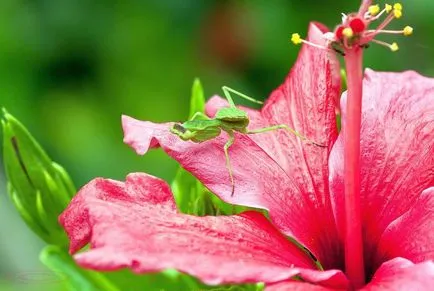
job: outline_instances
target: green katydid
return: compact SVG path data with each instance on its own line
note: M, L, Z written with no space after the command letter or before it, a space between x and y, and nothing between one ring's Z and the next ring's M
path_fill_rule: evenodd
M231 197L234 194L235 186L228 150L235 140L234 132L239 132L245 134L257 134L280 129L284 129L302 139L310 142L318 146L324 146L309 140L285 124L280 124L262 128L251 130L247 128L249 122L249 118L246 112L236 107L235 103L231 97L230 93L234 93L241 97L254 103L263 104L263 102L254 99L224 85L222 89L230 107L225 107L218 110L213 119L200 112L196 112L191 119L181 124L174 124L169 130L183 140L186 141L190 140L194 142L199 143L210 140L219 136L222 130L228 134L229 138L223 148L226 160L226 165L228 169L232 187Z

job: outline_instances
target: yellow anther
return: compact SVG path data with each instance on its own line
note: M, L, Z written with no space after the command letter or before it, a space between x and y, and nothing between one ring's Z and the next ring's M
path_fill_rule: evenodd
M401 12L403 8L401 4L399 3L395 3L393 6L393 8L396 10L400 10Z
M344 29L343 28L342 34L347 38L351 38L354 34L352 29L348 27Z
M299 34L297 33L293 33L291 39L292 42L296 45L297 45L302 43L302 40Z
M392 5L388 4L385 4L385 10L388 14L389 13L392 11Z
M400 18L402 15L402 10L400 10L394 9L393 11L395 19L396 18Z
M399 48L396 42L392 43L389 47L390 48L392 52L395 52L399 50Z
M379 5L372 5L370 6L369 6L368 10L369 14L373 16L378 14L380 12L380 8Z
M403 31L403 35L406 36L408 36L412 34L413 32L413 28L411 26L408 26L404 27Z

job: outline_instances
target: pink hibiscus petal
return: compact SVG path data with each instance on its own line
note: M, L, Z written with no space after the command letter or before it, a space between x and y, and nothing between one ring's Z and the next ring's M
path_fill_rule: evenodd
M262 282L274 282L288 279L296 275L327 285L346 284L345 276L339 271L330 271L324 272L313 270L315 265L308 255L287 240L262 214L255 212L247 212L237 216L199 217L178 213L168 186L164 181L142 173L129 174L125 183L106 179L95 179L82 188L59 219L71 241L70 252L74 253L90 242L90 250L75 255L76 262L84 267L104 271L115 270L128 267L137 273L157 272L168 268L173 268L197 277L207 284Z
M286 200L284 205L279 206L287 210L286 219L279 226L283 232L296 238L306 246L320 261L325 268L342 268L341 246L338 242L338 237L330 199L328 179L328 163L330 150L337 137L336 117L335 113L336 103L340 93L340 82L339 65L335 54L319 53L317 49L304 45L296 63L284 83L272 93L261 112L265 124L286 124L310 140L327 146L327 148L309 145L305 142L293 136L279 132L270 133L268 138L264 135L256 135L251 138L269 153L283 167L285 171L294 181L294 190L302 194L297 197L297 203L293 200ZM328 30L323 26L318 24L310 26L309 35L310 40L315 43L324 43L323 33ZM297 216L292 216L293 210L303 206L310 220L302 225L297 222Z
M365 286L362 290L366 291L389 290L399 291L416 290L420 291L427 290L432 290L434 285L434 263L430 261L417 264L415 264L403 258L396 258L382 264L380 268L376 272L370 283Z
M410 209L416 202L423 190L434 184L434 140L432 136L434 129L434 80L410 71L401 73L378 73L368 69L365 74L362 113L361 140L361 187L363 219L363 226L365 245L365 262L374 262L375 249L382 234L390 224ZM344 212L343 203L344 192L343 185L343 142L341 134L334 146L330 158L330 176L334 207L334 211L341 235L343 235ZM342 109L345 109L346 93L342 97ZM411 233L400 232L399 236L411 236ZM376 268L371 266L371 272Z
M122 122L124 133L124 142L133 147L138 154L143 154L157 139L159 145L173 158L179 162L184 168L192 173L212 191L232 203L253 207L268 209L263 205L281 205L283 197L273 194L281 192L289 192L292 181L285 173L278 163L271 158L268 154L246 135L236 133L236 140L229 152L235 183L235 192L231 197L231 184L228 170L226 164L223 147L227 140L227 136L224 132L217 138L201 143L185 142L173 134L169 132L169 127L173 124L158 124L137 120L123 115ZM304 212L298 212L301 216ZM283 212L283 208L278 211Z
M330 148L337 136L335 117L335 100L339 94L339 82L338 65L334 56L312 47L303 46L298 59L285 82L272 95L261 112L247 109L251 119L249 130L283 123L295 129L313 141L324 144L325 148L308 143L283 130L253 135L236 134L236 141L229 151L235 183L235 193L231 197L231 184L228 171L226 167L223 147L228 137L224 132L218 138L199 144L182 141L168 131L171 124L156 124L138 121L126 116L122 120L124 131L124 141L135 149L137 153L143 154L151 147L159 144L168 154L199 179L212 191L227 202L269 210L273 223L287 235L291 236L308 248L321 262L326 269L341 267L340 247L337 239L337 233L329 197L328 176L328 169L327 165ZM318 24L311 24L309 31L309 39L317 43L325 42L322 36L325 28ZM212 116L219 107L225 104L220 98L213 98L207 105L207 113Z
M415 204L409 211L397 219L388 226L381 237L377 250L376 260L378 264L395 257L405 257L413 262L417 263L429 260L434 260L434 188L433 187L424 191Z

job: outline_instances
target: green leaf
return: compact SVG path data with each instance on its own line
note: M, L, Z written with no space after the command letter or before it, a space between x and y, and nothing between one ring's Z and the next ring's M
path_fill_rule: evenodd
M184 213L195 214L199 215L199 213L195 213L196 211L195 207L203 208L199 206L193 206L199 202L197 201L203 201L203 198L200 196L203 196L204 189L203 185L198 182L190 173L183 169L180 166L174 180L171 185L175 200L177 204L180 211Z
M340 71L341 79L341 84L342 88L341 90L342 92L346 90L347 90L347 77L345 69L341 69Z
M178 272L172 269L167 270L156 274L146 274L138 275L133 273L129 270L124 270L113 272L103 274L108 278L121 290L146 290L155 291L168 290L173 291L196 290L223 290L241 290L250 291L263 290L263 284L257 284L233 285L209 286L204 284L192 276Z
M93 271L83 269L76 265L76 264L68 253L64 250L56 246L50 245L44 248L40 255L40 260L57 275L60 279L64 279L69 290L78 291L97 291L101 290L108 291L121 291L117 287L112 284L103 274Z
M121 290L148 290L152 291L169 290L177 290L181 291L186 290L204 290L205 286L196 279L190 276L183 274L171 269L159 273L147 274L135 274L128 270L122 270L114 272L106 273L106 276Z
M196 78L193 83L192 92L190 102L190 108L189 119L197 112L201 112L203 113L205 109L205 100L203 88L199 79L197 78Z
M340 71L341 79L341 92L343 92L347 90L347 77L345 69L341 69ZM338 113L336 116L336 119L337 129L339 133L341 130L341 115ZM338 104L336 105L340 107L340 104ZM337 101L340 102L340 100Z
M212 204L206 199L205 192L205 187L190 174L190 173L179 167L172 185L173 192L175 200L181 212L186 213L200 215L211 214L213 210ZM189 119L197 112L204 112L205 106L205 99L203 89L199 79L197 77L193 83L190 101L190 108Z
M64 232L58 223L58 216L65 209L75 192L75 188L69 176L61 166L51 161L51 160L39 144L25 127L13 116L3 109L3 117L1 121L3 130L3 153L5 170L8 183L8 190L10 198L23 219L30 228L47 243L61 245L66 247L68 241Z

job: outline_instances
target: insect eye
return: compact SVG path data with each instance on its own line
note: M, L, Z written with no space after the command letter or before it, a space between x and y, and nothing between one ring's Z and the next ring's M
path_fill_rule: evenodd
M186 131L186 129L180 124L175 124L173 125L173 129L174 129L182 133L185 133Z

